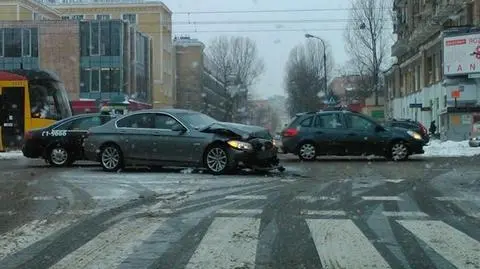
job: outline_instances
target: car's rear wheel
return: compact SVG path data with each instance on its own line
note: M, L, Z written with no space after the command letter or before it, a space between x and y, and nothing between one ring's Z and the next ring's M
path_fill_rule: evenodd
M314 161L317 155L316 146L311 142L305 142L301 144L298 151L298 155L301 161Z
M389 158L394 161L402 161L408 159L409 155L409 151L407 145L402 141L397 141L393 143L392 143L389 154Z
M235 165L233 160L232 160L227 148L225 146L218 144L219 145L214 145L208 148L205 153L204 165L208 172L216 175L225 174L229 172L233 169Z
M111 172L115 172L118 171L123 168L123 156L121 151L119 147L113 144L108 144L103 147L100 153L100 160L102 167L105 171Z
M58 167L62 167L67 166L73 163L72 159L67 149L60 145L56 145L58 146L52 146L48 151L46 160L51 166Z

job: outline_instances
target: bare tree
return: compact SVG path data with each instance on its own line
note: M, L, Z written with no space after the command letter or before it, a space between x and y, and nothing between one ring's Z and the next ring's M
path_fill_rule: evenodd
M379 91L381 88L381 81L380 77L389 57L388 48L392 40L388 31L391 15L389 12L392 6L391 0L352 0L350 14L350 19L345 31L346 45L346 49L351 59L351 65L354 69L354 73L363 77L362 86L362 91L375 94L375 105L379 105Z
M248 95L249 97L248 89L255 83L258 78L264 71L264 62L259 56L258 50L255 42L249 38L236 36L231 37L225 36L219 36L212 40L206 51L206 60L208 68L225 83L230 95L231 101L231 106L229 110L237 111L243 107L247 107Z
M324 81L323 48L320 41L313 39L309 39L303 44L298 45L290 51L289 58L286 67L286 74L284 79L285 87L288 96L287 100L289 113L293 115L300 112L318 110L321 105L320 99L317 95L321 92L327 92ZM333 63L333 59L327 46L327 77L331 77Z

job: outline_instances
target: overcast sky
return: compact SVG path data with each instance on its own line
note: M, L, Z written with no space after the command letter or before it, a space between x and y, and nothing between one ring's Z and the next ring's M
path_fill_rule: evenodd
M343 34L348 18L348 10L351 0L299 0L295 1L277 0L162 0L174 12L173 21L174 35L188 35L193 38L197 38L207 45L212 38L219 35L238 35L250 37L257 43L260 53L266 64L266 70L254 89L258 96L265 97L277 94L285 95L283 80L285 65L290 50L296 45L305 41L304 36L307 32L324 38L331 47L336 65L342 65L348 58L345 48ZM209 13L205 14L195 13L201 11L240 11L281 10L301 10L313 10L311 11L268 12L264 13L249 12L239 13ZM250 23L235 24L229 23L225 21L247 21ZM263 20L276 22L262 23L257 22ZM216 24L204 24L208 21ZM293 23L288 20L298 21ZM303 21L314 20L309 22Z

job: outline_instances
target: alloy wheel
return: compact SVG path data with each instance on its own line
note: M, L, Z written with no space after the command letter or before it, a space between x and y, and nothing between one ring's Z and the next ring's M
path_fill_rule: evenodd
M217 147L210 149L208 153L207 154L206 161L208 169L209 169L214 172L217 173L224 171L226 169L228 161L228 157L227 154L224 149Z
M111 146L107 146L102 152L101 159L102 164L106 169L110 170L114 170L118 168L121 160L120 159L120 155L119 150L115 147Z

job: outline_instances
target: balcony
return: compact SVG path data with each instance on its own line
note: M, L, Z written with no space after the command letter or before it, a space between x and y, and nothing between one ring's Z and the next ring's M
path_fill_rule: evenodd
M393 56L398 57L403 55L404 54L409 50L409 46L407 42L407 40L403 39L398 39L391 48L392 57Z
M420 14L419 15L419 22L409 39L409 46L415 48L420 46L423 44L433 36L437 34L443 30L443 24L449 19L452 14L456 14L464 8L464 3L466 2L465 0L458 3L450 3L442 5L432 6Z

